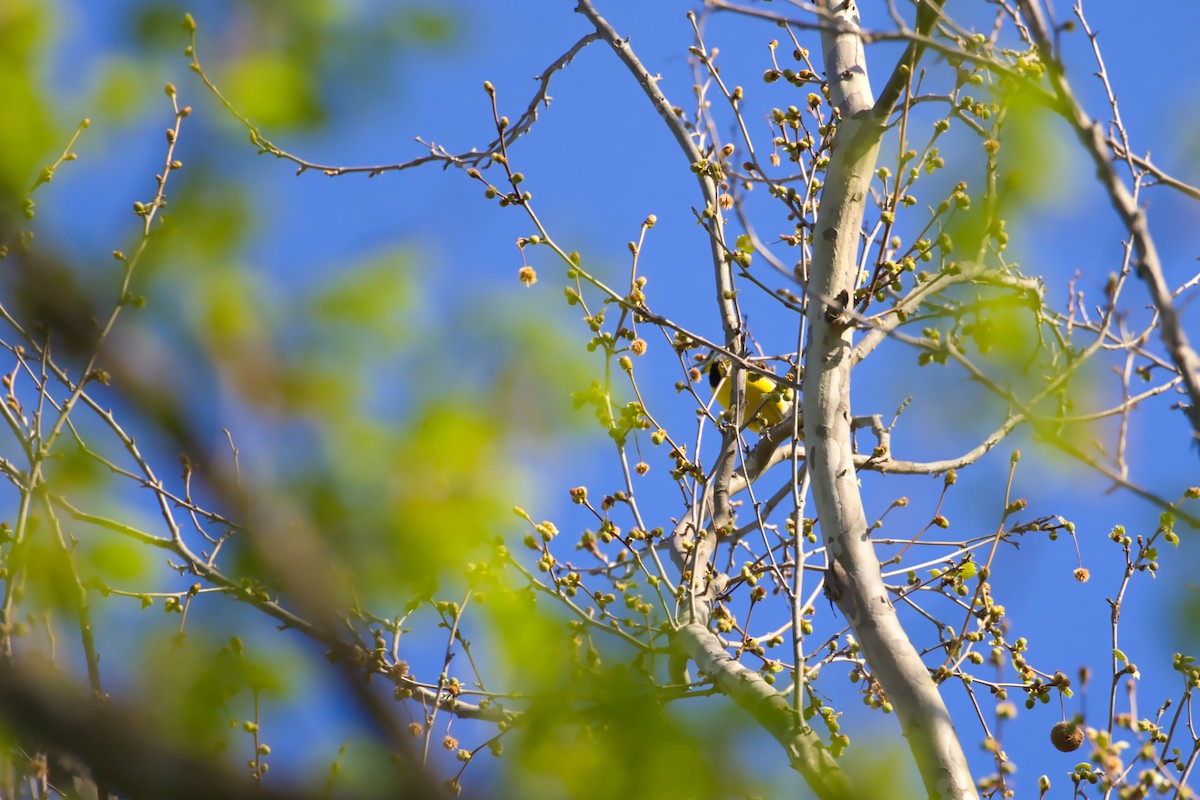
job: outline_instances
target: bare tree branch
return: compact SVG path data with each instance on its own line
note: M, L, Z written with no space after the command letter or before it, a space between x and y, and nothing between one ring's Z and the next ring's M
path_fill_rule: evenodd
M1200 359L1192 347L1184 330L1163 273L1163 267L1145 213L1123 182L1109 157L1110 150L1101 124L1087 114L1072 92L1040 6L1035 0L1020 0L1020 7L1031 33L1046 61L1047 73L1063 114L1090 157L1115 209L1131 236L1139 256L1136 273L1146 286L1161 318L1160 333L1163 342L1179 372L1190 401L1185 410L1193 430L1193 438L1200 442ZM1077 5L1076 12L1082 21L1082 9ZM1095 35L1089 29L1088 34L1094 41Z

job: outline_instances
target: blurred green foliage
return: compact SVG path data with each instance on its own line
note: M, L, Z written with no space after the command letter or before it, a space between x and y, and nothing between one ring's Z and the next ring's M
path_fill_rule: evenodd
M258 123L272 129L284 129L294 126L308 126L321 121L320 105L316 94L317 90L300 59L269 53L247 53L236 62L226 66L220 71L218 79L239 106L246 109Z
M1020 84L1015 88L1009 87L998 100L1005 107L1004 124L997 155L1002 203L1001 217L1009 216L1009 210L1022 211L1060 205L1070 198L1069 189L1073 184L1068 175L1071 151L1066 145L1070 131L1056 123L1051 112L1033 90Z
M297 664L316 666L331 683L345 678L314 649L295 651L293 638L240 603L274 600L294 609L352 597L358 608L323 608L328 615L390 613L433 595L442 582L457 593L511 522L512 497L538 497L519 457L535 441L548 446L571 424L569 393L587 372L553 317L543 321L515 311L510 298L459 291L453 304L429 291L415 271L436 265L405 243L339 255L335 262L297 276L294 266L247 253L263 230L255 189L225 168L224 144L198 134L186 140L186 167L168 177L169 209L132 274L131 297L100 361L113 373L112 385L87 387L132 438L125 442L83 403L72 412L72 431L55 441L45 468L47 491L79 509L165 540L174 535L161 516L172 512L190 546L242 588L226 589L177 566L181 561L110 528L75 519L53 503L62 534L39 511L18 522L6 490L4 519L19 526L20 545L3 548L7 579L19 574L16 610L32 620L44 614L46 635L21 626L22 647L60 657L62 669L80 673L80 585L84 586L100 658L98 678L118 703L133 702L168 739L202 752L246 753L245 733L230 724L247 719L249 699L257 692L267 720L282 706L310 702L294 695ZM201 18L214 45L215 75L235 102L272 133L318 128L352 85L354 92L379 91L395 78L383 62L418 46L449 44L456 33L452 20L434 5L354 10L339 2L245 2L213 2ZM73 300L95 296L97 319L108 318L125 262L102 252L76 257L37 216L27 221L12 213L40 170L70 138L45 77L54 58L55 5L13 1L0 6L0 187L5 195L4 242L26 236L33 249L11 255L15 276ZM142 86L164 62L185 69L178 9L153 1L127 5L106 20L125 46L94 43L86 101L97 121L73 150L94 169L145 190L151 179L128 164L105 164L129 130L161 128L165 100ZM364 770L338 780L346 792L391 769L385 753L360 742L346 759ZM191 93L195 131L228 121L213 98ZM139 220L132 216L105 237L132 258L137 253ZM138 458L151 465L174 497L161 512ZM56 352L66 370L76 369L89 357L83 338ZM196 505L230 517L237 528L180 507L193 490ZM410 641L420 649L439 639L435 616ZM45 425L64 404L64 387L53 386ZM219 431L226 425L246 464L236 463ZM104 201L125 209L135 199L108 190ZM69 206L62 210L86 225L93 208ZM19 389L31 409L39 395L27 380ZM159 144L144 153L148 165L160 160ZM54 188L78 177L64 168ZM230 643L234 633L251 636L245 646Z
M251 643L249 650L239 639L218 640L219 630L196 629L186 637L160 638L148 645L137 667L137 706L153 713L155 721L177 745L214 753L229 749L251 752L250 744L237 741L246 735L237 723L252 718L255 692L264 703L284 697L294 685L297 660L276 642Z
M48 150L53 141L51 102L41 83L39 55L49 33L49 9L38 0L6 0L0 11L0 119L5 120L0 129L0 185L6 217L16 201L23 196L37 174L32 165Z
M100 112L104 118L96 120L107 125L115 125L132 122L150 110L150 99L143 90L145 85L144 66L138 59L114 55L105 60L93 80L91 96L86 102L89 108Z
M243 765L253 745L243 726L259 701L268 738L297 749L296 735L271 726L285 710L327 701L297 695L301 671L338 684L347 674L246 604L273 601L304 614L323 603L329 619L348 617L362 625L416 608L399 650L424 680L437 675L449 612L442 603L474 590L460 629L480 644L472 652L496 688L517 687L535 697L527 723L504 740L519 742L521 755L502 765L514 794L553 796L552 785L579 797L709 795L742 787L716 762L699 769L705 747L727 743L743 730L741 720L698 738L656 698L646 676L613 666L568 628L557 604L536 604L498 554L496 539L512 531L511 503L541 504L547 491L527 470L527 459L561 455L562 435L588 423L571 411L570 392L595 380L595 365L555 314L540 316L493 286L441 296L423 270L459 270L404 242L343 254L302 274L251 252L263 225L255 189L227 169L218 142L197 135L186 140L186 167L168 178L169 210L134 271L130 292L146 302L127 306L102 361L116 376L111 386L90 385L173 494L230 518L237 529L167 502L191 547L241 588L225 589L177 566L181 560L103 526L74 519L60 506L61 539L43 513L28 517L20 550L4 553L25 581L16 605L32 619L42 613L45 631L24 628L23 648L57 652L61 669L82 675L79 586L83 586L100 657L98 678L117 703L132 704L168 743ZM337 2L215 3L226 11L200 17L217 51L215 75L232 100L271 134L322 126L351 75L357 91L377 90L391 72L378 66L383 54L453 40L453 21L434 7L388 9L383 18L356 15ZM145 96L143 84L156 65L182 58L177 13L160 2L132 4L115 24L134 44L97 56L87 96L97 121L74 150L94 164L116 151L125 130L161 127L164 100ZM72 417L80 438L60 437L45 468L48 490L83 511L163 539L173 536L155 505L129 446L82 406ZM2 57L17 66L0 74L0 114L18 122L2 127L4 186L10 198L22 198L37 171L67 139L36 65L51 57L44 6L9 3ZM77 258L34 218L35 248L63 269L62 281L44 269L28 272L41 285L97 287L62 294L97 298L97 319L109 313L123 265L103 252ZM385 749L367 733L349 745L333 786L348 797L379 793L397 769ZM225 112L202 96L188 125L225 125ZM136 253L139 220L131 218L109 237L128 254ZM477 680L460 658L448 673L468 685ZM113 170L145 190L149 178L116 164ZM329 708L341 726L362 727L351 711ZM88 352L64 350L65 367L77 367ZM243 458L235 463L221 428L226 427ZM582 708L601 712L585 727L575 715ZM75 177L64 168L55 189Z
M754 793L755 781L740 770L736 759L722 759L719 754L732 752L736 734L743 732L743 717L730 715L719 722L711 717L687 727L664 708L649 681L621 666L566 676L534 702L516 733L508 775L513 797L644 798L712 797ZM563 716L562 709L583 702L587 710L585 722Z

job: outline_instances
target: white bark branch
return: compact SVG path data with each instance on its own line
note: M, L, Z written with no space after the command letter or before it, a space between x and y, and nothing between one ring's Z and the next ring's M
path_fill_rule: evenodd
M1184 409L1192 426L1194 439L1200 441L1200 358L1190 344L1179 318L1145 214L1121 179L1109 155L1110 151L1102 125L1088 115L1073 94L1054 50L1052 39L1039 5L1033 0L1020 0L1021 12L1048 68L1047 76L1059 102L1057 109L1067 121L1092 159L1098 177L1109 195L1111 203L1131 236L1138 255L1136 275L1145 283L1160 318L1160 333L1164 344L1181 377L1190 402Z
M715 634L702 625L692 622L677 632L677 642L702 671L713 680L716 688L748 712L784 747L792 767L799 772L818 798L846 800L856 796L846 775L812 728L799 722L787 699L766 682L760 674L746 667L732 657Z
M939 691L898 619L880 574L880 565L871 542L856 473L852 444L849 388L855 327L850 312L865 205L890 107L875 108L858 30L858 12L853 0L825 0L840 23L838 31L821 31L831 101L841 114L816 222L808 295L809 348L805 362L803 402L806 451L819 521L831 562L826 578L831 594L851 624L868 663L896 712L931 798L977 798L966 759ZM910 51L888 84L888 97L897 97L895 75L910 67L918 52ZM920 11L928 15L928 2Z

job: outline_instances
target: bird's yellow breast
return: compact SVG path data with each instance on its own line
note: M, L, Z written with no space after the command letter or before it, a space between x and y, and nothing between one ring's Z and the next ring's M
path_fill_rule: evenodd
M760 432L765 427L770 427L782 421L789 405L782 397L770 397L778 386L774 381L762 375L747 373L745 388L746 427L755 432ZM710 369L710 382L716 390L716 399L726 409L730 408L733 382L727 373L729 365L725 362L714 362Z

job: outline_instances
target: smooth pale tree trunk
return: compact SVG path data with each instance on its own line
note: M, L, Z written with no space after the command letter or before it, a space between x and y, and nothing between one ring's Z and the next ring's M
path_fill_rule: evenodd
M810 335L805 361L803 403L806 453L818 518L832 566L826 577L831 594L851 625L869 668L882 686L900 722L931 798L977 798L965 756L948 712L930 673L901 625L881 577L881 569L871 541L855 469L851 435L850 384L855 327L848 308L852 308L865 203L885 125L894 101L875 103L869 84L855 3L825 1L824 5L837 23L838 30L823 30L822 41L831 102L840 114L813 235L813 254L810 268L807 317Z

